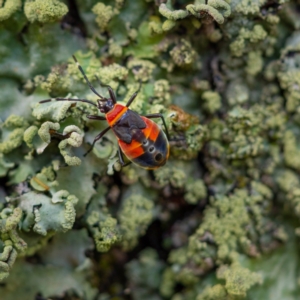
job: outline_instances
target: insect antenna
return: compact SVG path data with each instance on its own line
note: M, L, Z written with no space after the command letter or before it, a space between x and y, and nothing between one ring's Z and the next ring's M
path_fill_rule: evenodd
M100 85L101 87L105 87L107 88L111 98L115 104L117 101L116 96L111 86L107 85L102 83L97 75L95 75L95 77Z
M94 93L102 99L104 99L104 97L99 94L92 85L88 79L81 66L74 55L72 55L73 58L78 68L84 77L89 87L92 91Z
M41 103L46 103L54 101L52 100L59 101L67 101L82 102L90 104L98 108L96 104L91 101L85 99L81 99L65 98L56 98L52 99L46 99L38 102Z

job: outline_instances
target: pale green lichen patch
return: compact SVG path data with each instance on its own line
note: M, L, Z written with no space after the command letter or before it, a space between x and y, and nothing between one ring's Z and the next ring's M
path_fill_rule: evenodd
M213 113L220 109L221 105L221 99L220 95L216 92L211 91L207 91L203 93L202 98L204 103L203 104L204 109L210 113Z
M253 14L258 14L260 10L261 3L259 3L263 1L256 1L242 0L238 2L238 3L235 7L235 11L237 11L239 13L246 14L244 15Z
M81 164L81 160L77 157L73 155L70 155L70 151L71 147L77 147L81 146L83 139L83 137L81 131L78 127L74 125L72 125L65 127L65 128L62 135L67 138L62 140L59 144L59 148L61 153L64 158L66 163L71 166L77 166Z
M211 23L209 22L215 21L220 24L224 24L225 18L229 17L231 13L231 9L229 4L225 1L221 0L208 0L207 2L205 1L199 1L201 2L194 5L195 4L190 4L186 6L187 11L191 14L200 19L202 19L202 22L207 23Z
M68 7L63 3L57 0L27 0L25 3L24 7L24 11L27 18L30 22L35 22L37 21L41 23L46 23L55 22L61 19L68 11Z
M140 254L138 259L133 260L126 265L126 271L128 278L130 278L129 284L135 287L133 294L136 299L141 299L145 297L148 299L156 299L156 291L159 287L161 282L162 272L164 267L164 263L159 259L157 254L154 249L148 248L143 250ZM150 272L153 276L148 276Z
M257 43L266 39L267 35L267 33L265 29L260 25L256 25L250 30L245 28L241 28L239 32L239 34L235 41L230 44L230 49L232 53L233 56L237 56L238 57L242 56L245 51L246 53L247 46L252 43Z
M0 122L1 126L0 143L0 281L0 298L5 300L45 298L104 299L112 298L192 300L273 299L296 299L299 288L297 270L300 205L299 149L300 119L300 46L298 1L233 0L159 1L148 0L126 1L69 1L69 14L66 0L34 0L22 1L0 0ZM95 104L101 96L111 98L108 89L100 84L95 75L105 84L111 85L118 99L124 106L133 94L137 95L130 108L139 114L162 113L170 135L170 155L165 165L154 171L145 170L134 164L122 168L118 154L118 141L111 129L95 144L94 150L84 157L97 135L108 126L107 122L88 118L87 115L104 116L95 106L80 102L41 101L49 98L60 97L86 99ZM100 96L91 89L71 55L76 57L88 79ZM158 118L155 122L165 131L162 121Z
M97 3L97 5L96 3L92 9L93 13L97 16L96 19L96 21L99 27L101 32L102 32L106 29L109 22L114 15L113 7L105 4L101 2Z
M154 84L154 93L152 103L155 104L163 104L166 106L170 105L171 103L170 85L168 81L164 79L160 79L162 80L157 80Z
M170 164L164 168L157 169L154 173L155 177L160 186L164 186L169 184L175 188L183 188L186 182L187 178L186 179L186 174L182 169L180 166L182 166L182 164L176 164L172 163L174 164Z
M37 175L32 178L31 177L30 183L33 188L38 191L48 191L50 189L49 184L49 183L46 176L43 174L37 174Z
M162 25L162 30L165 31L170 31L176 24L176 22L172 20L166 20Z
M81 161L77 156L71 155L71 147L80 147L83 141L83 137L80 129L76 125L72 125L65 127L62 133L57 133L60 127L59 123L45 122L38 131L38 135L39 135L44 144L37 148L37 151L39 154L42 153L47 146L51 141L52 136L59 138L61 141L58 146L61 153L65 160L68 165L76 166L80 165Z
M0 281L2 281L9 276L9 272L13 265L15 261L17 256L17 252L12 246L10 242L11 241L6 241L4 244L2 253L1 251L0 254Z
M186 184L185 190L186 188L185 199L186 201L191 204L196 204L200 202L198 201L205 199L207 195L207 193L205 185L203 181L203 180L200 179L196 180L190 179Z
M17 207L18 208L13 209L7 208L3 209L0 214L0 280L5 279L9 274L10 270L13 266L18 254L19 253L24 252L27 246L23 239L20 238L17 231L18 225L21 220L23 214L21 209Z
M128 61L127 67L131 70L134 75L136 81L140 81L145 82L150 80L152 76L152 74L156 66L155 64L148 60L136 59L132 59Z
M287 131L284 136L284 156L285 162L288 166L297 170L300 170L300 156L299 158L300 150L297 144L297 139L295 135L292 131Z
M32 230L38 234L46 236L48 232L55 231L59 231L64 232L72 228L76 215L74 206L75 206L78 200L75 196L66 191L59 191L50 198L42 194L37 194L33 192L30 192L20 196L19 202L19 206L22 210L24 214L24 218L21 223L21 228L26 231Z
M193 49L191 44L190 43L190 42L185 39L181 39L177 45L170 51L170 55L172 59L175 64L181 67L191 65L195 60L197 56L197 52Z
M17 11L21 8L22 2L21 0L9 0L2 2L1 0L0 5L0 21L3 21L8 19Z
M218 278L224 279L226 283L225 284L225 288L227 292L230 296L237 297L245 297L247 292L253 285L258 283L262 283L262 279L261 275L253 272L241 266L237 263L230 265L230 267L226 266L222 266L217 272Z
M36 136L38 132L38 127L33 125L32 125L25 130L23 139L29 148L34 148L33 141Z
M137 243L140 236L144 234L148 226L152 220L154 216L153 206L153 202L141 195L136 194L129 197L123 200L122 208L119 213L120 230L122 238L121 242L123 249L132 249Z
M159 11L161 15L162 15L168 19L174 21L185 18L189 15L189 12L186 10L173 10L172 5L170 0L165 4L166 3L161 3L159 7Z
M72 81L70 76L66 75L66 66L64 65L59 65L52 68L51 72L48 76L46 80L40 83L40 87L44 90L55 95L62 95L64 94L70 89Z
M0 152L4 153L8 153L17 148L22 144L23 139L23 135L28 124L27 122L23 117L15 115L12 115L8 117L4 123L0 125L2 127L0 127L2 135L2 141L0 144Z
M65 118L67 112L72 105L72 103L70 102L58 102L54 100L52 101L54 102L44 103L37 103L33 105L33 109L32 114L37 120L45 119L52 120L58 122Z
M41 138L44 143L49 144L51 141L51 130L56 131L60 129L60 127L59 123L53 123L48 121L44 123L43 123L38 131L38 134L40 138Z
M110 85L113 89L116 89L118 85L117 79L118 80L124 80L128 74L128 70L124 67L118 64L115 63L108 66L103 67L98 70L98 75L102 83Z
M240 105L244 103L248 100L249 100L249 94L250 92L248 87L240 80L236 80L229 83L228 88L226 94L227 94L226 97L227 98L230 105Z
M9 162L9 161L5 159L4 155L1 153L0 154L0 176L5 176L8 170L14 167L14 163L13 162Z
M87 212L86 222L90 232L91 232L95 243L97 251L102 252L106 252L110 250L112 246L121 240L120 230L118 229L117 219L113 218L110 214L105 206L105 193L107 192L107 188L102 185L98 185L97 194L93 198L89 206L88 213Z
M103 221L99 221L99 229L95 232L93 236L96 243L96 247L97 251L102 252L106 252L110 249L112 245L121 240L121 236L119 230L117 226L117 220L109 216L107 216Z

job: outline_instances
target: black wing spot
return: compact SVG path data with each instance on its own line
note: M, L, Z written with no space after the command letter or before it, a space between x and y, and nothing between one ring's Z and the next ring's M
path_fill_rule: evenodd
M160 161L161 161L163 157L161 153L157 153L155 156L155 160L159 162Z
M152 146L149 148L149 152L151 153L154 152L155 148L156 147Z

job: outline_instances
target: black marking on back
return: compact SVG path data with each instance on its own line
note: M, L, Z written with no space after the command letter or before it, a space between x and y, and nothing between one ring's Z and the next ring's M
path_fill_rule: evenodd
M166 162L166 158L168 154L169 150L167 137L166 136L163 131L160 131L159 135L155 141L149 140L148 141L148 145L145 147L143 146L145 153L140 156L135 158L133 162L142 167L149 169L154 169L158 167L163 166ZM161 155L162 159L158 161L155 158L157 154ZM149 151L151 147L154 147L154 152Z
M132 141L133 136L143 132L140 130L146 128L146 124L139 114L128 109L117 122L113 125L112 129L118 138L128 144L130 144Z

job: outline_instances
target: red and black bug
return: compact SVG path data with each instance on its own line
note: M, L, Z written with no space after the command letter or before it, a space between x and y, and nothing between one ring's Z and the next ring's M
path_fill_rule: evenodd
M112 88L107 85L100 84L108 89L110 98L103 97L97 92L88 79L82 68L75 57L73 56L74 60L92 92L98 96L97 104L85 99L59 98L55 98L56 101L70 101L85 102L97 107L106 116L91 115L87 115L87 119L100 120L106 120L109 126L96 136L89 151L84 155L87 155L93 148L96 142L102 138L111 128L118 139L119 149L119 157L121 165L124 166L129 163L124 163L123 154L132 162L141 167L150 170L157 169L165 164L169 156L169 136L166 124L163 116L159 113L142 116L128 108L134 100L140 90L136 91L130 98L125 106L121 104L117 103L116 96ZM152 120L154 118L161 118L165 129L166 133ZM39 102L44 103L52 101L52 99L47 99Z

